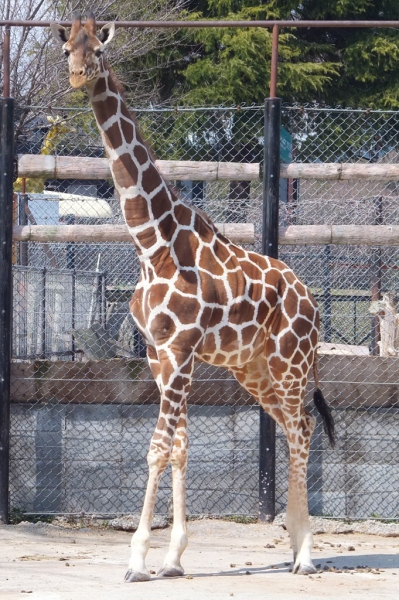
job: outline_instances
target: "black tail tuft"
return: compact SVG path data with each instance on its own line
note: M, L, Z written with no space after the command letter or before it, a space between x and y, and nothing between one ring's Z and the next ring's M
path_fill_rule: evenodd
M323 422L324 431L328 436L330 443L331 447L334 448L336 443L335 432L335 426L331 411L325 400L323 395L320 389L316 388L314 395L314 404L317 410L320 414L322 418Z

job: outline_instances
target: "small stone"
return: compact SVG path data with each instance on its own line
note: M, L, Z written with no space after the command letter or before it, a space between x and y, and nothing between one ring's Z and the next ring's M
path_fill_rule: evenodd
M66 561L67 559L63 557L61 557L60 556L59 561Z
M156 575L156 571L154 570L150 570L150 574L154 575L155 573Z
M269 548L275 548L275 545L273 544L267 543L269 544L267 544L263 547L267 548L271 549Z
M247 575L251 575L250 571L246 571L245 574Z
M252 566L252 562L249 561L244 563L246 564L244 565L248 566Z
M348 546L347 550L350 551L354 551L357 549L353 546Z
M65 562L65 566L68 567L71 565L67 562Z
M193 576L191 575L186 575L185 578L188 579L193 579Z
M236 568L236 564L232 563L231 562L230 567L234 568L235 566Z

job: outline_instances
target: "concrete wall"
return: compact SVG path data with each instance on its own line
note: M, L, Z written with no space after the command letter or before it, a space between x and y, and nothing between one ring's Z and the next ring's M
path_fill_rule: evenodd
M140 512L147 475L146 456L158 413L158 406L88 405L38 405L14 404L12 409L11 462L11 507L34 512L99 512L103 513ZM189 512L194 513L236 513L253 514L257 512L258 426L258 409L249 407L203 407L191 406L189 412L190 457L187 495ZM156 512L166 512L170 501L171 476L169 468L163 477Z
M13 404L12 409L11 452L11 507L33 512L137 513L141 508L147 475L146 454L158 411L158 406ZM329 449L319 420L313 440L308 474L310 513L337 516L367 517L373 514L393 518L399 515L399 451L396 437L399 426L399 414L396 409L379 409L370 412L349 410L336 412L336 424L340 440L337 450ZM242 406L189 406L189 426L190 446L187 495L189 512L193 514L257 513L258 479L258 408ZM288 458L285 440L279 431L277 442L277 511L284 510L287 490ZM159 514L167 512L171 497L169 468L163 478L156 509Z

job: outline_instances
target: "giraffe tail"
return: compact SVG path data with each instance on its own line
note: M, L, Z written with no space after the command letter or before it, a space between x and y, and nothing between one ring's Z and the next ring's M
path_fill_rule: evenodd
M314 404L317 410L321 416L323 421L323 428L329 439L330 444L333 449L336 443L335 427L334 420L332 415L331 410L327 403L319 386L318 372L317 363L317 353L316 351L313 366L314 377L316 389L315 389L313 398Z

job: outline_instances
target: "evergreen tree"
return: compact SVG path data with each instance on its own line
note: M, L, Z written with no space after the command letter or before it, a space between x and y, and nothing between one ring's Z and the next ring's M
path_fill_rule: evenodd
M399 32L393 29L333 28L287 28L280 31L279 52L278 95L286 101L308 102L313 101L357 107L399 108ZM240 28L234 29L210 28L176 31L176 47L169 53L170 65L166 71L157 73L161 86L161 100L174 99L189 104L260 104L269 91L272 30L260 28ZM197 20L210 19L243 20L278 19L309 20L399 20L399 2L395 0L304 0L299 5L298 0L271 0L267 3L256 0L192 0L182 18Z

